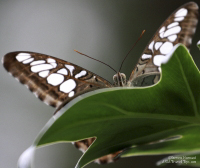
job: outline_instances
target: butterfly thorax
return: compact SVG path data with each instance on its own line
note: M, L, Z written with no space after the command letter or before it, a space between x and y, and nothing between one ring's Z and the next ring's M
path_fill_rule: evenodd
M126 79L126 75L123 73L118 72L118 73L113 76L114 86L117 87L122 87L126 85L127 83Z

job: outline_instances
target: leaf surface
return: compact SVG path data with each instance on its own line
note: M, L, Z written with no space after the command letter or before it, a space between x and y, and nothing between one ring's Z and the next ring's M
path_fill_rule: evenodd
M167 63L162 65L162 73L161 80L154 86L139 88L119 88L103 89L88 93L78 97L69 103L54 116L52 118L43 129L34 143L38 146L60 142L70 142L93 137L97 138L84 155L80 159L76 167L81 168L93 160L100 157L120 150L127 149L122 155L122 157L137 155L175 153L197 150L200 150L200 120L200 78L199 71L187 50L184 46L180 45L173 54L172 58ZM165 139L162 143L157 141ZM169 140L171 137L177 140ZM136 146L131 148L131 146Z

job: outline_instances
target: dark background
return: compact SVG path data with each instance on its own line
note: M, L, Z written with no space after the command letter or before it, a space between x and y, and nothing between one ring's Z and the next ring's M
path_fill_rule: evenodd
M178 7L189 1L185 0L150 0L146 1L142 0L61 0L34 0L30 1L24 0L0 0L0 53L1 59L7 52L24 50L37 52L47 54L69 61L87 69L103 77L111 82L114 72L110 69L99 63L75 53L72 49L76 49L95 58L99 59L111 65L113 68L118 69L122 60L139 36L143 29L147 30L143 37L131 53L124 64L121 71L129 76L147 43L164 20ZM18 158L25 149L30 146L41 129L53 114L54 109L45 105L37 99L23 86L16 82L0 65L0 115L0 168L12 168L16 167ZM75 166L82 153L70 144L57 144L47 147L41 148L36 151L35 162L35 168L71 168ZM156 167L155 162L165 156L153 156L149 157L134 157L120 160L116 163L102 166L93 163L87 166L87 168L120 168L124 167L128 168L137 167L141 168L145 167L152 168ZM198 67L200 67L200 53L196 46L199 36L200 29L197 27L196 37L194 37L191 52ZM166 167L174 168L179 166L168 164ZM200 1L196 1L200 7Z

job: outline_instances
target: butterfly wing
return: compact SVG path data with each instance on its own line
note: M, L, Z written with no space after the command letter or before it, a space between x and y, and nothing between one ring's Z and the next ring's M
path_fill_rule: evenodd
M191 45L192 37L195 32L198 19L198 5L193 2L189 2L179 8L169 16L167 20L162 24L155 34L152 39L146 47L136 66L132 72L128 81L128 85L137 86L148 86L154 84L158 82L160 77L160 68L162 60L166 60L166 56L172 49L177 43L183 43L188 49Z
M45 103L54 107L59 107L64 101L65 104L75 97L81 94L97 89L101 88L112 87L112 86L109 82L93 73L85 69L73 64L54 57L42 54L31 52L22 51L18 52L12 52L5 55L2 61L4 66L6 70L10 73L18 80L23 84L27 86L28 89L34 93L36 97L45 102Z

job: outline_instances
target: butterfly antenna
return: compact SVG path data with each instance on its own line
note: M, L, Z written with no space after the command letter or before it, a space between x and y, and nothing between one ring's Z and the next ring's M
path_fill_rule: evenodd
M76 52L80 54L89 58L97 61L107 66L117 73L117 71L109 65L101 61L87 55L80 52L76 50L73 50Z
M141 38L145 32L145 30L143 30L140 36L134 44L127 54L123 60L119 69L119 73L125 60L129 54L135 46L137 43Z

